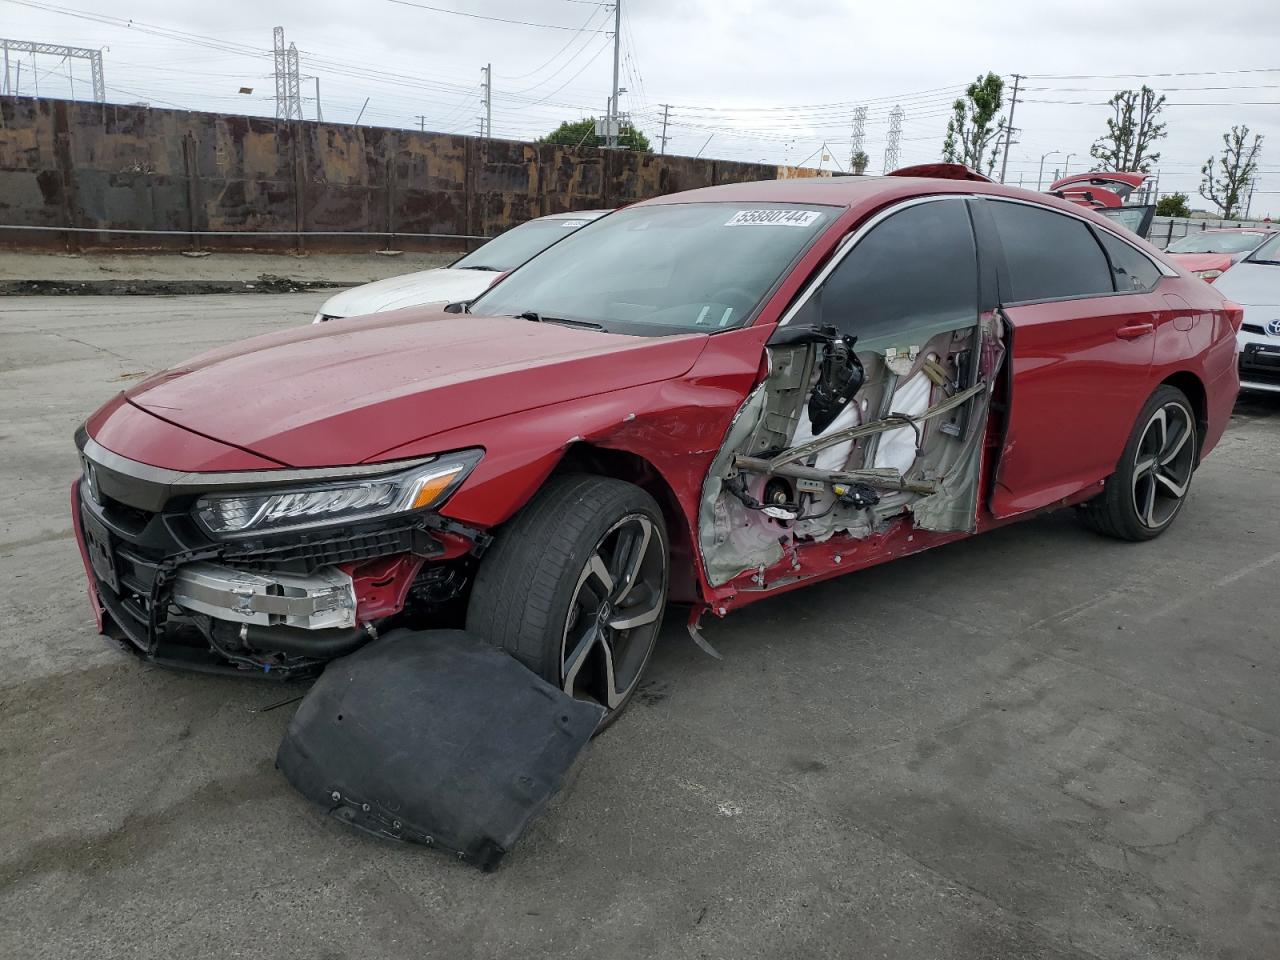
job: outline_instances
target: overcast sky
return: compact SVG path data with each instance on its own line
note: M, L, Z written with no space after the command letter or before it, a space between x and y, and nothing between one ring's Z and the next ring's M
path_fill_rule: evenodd
M1047 3L1030 0L919 0L911 5L830 0L623 0L622 104L657 147L663 104L670 104L667 152L720 158L799 163L847 168L854 106L868 106L864 148L871 158L870 172L881 172L890 109L902 105L901 165L938 159L951 99L980 72L1030 75L1014 120L1021 133L1010 154L1007 181L1034 187L1045 152L1045 185L1068 158L1073 173L1088 169L1090 143L1104 132L1110 93L1146 82L1167 94L1168 138L1160 144L1160 190L1183 190L1199 208L1199 168L1232 124L1245 124L1266 137L1254 214L1280 212L1280 1L1248 0L1208 5L1201 0ZM612 8L584 0L183 0L0 0L0 36L103 48L108 100L273 115L272 28L280 24L299 49L306 118L314 118L316 76L325 120L352 122L369 97L362 123L475 133L481 111L481 66L493 63L493 135L525 139L545 133L564 120L603 112L612 77ZM88 64L47 58L25 59L19 78L14 56L9 79L24 93L54 96L89 96ZM133 26L83 19L56 10L132 20ZM526 21L542 27L499 22L481 17Z

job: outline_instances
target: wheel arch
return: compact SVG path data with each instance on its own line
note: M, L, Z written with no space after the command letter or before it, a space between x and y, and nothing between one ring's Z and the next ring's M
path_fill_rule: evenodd
M1168 385L1180 390L1190 402L1196 419L1197 437L1196 463L1199 463L1208 428L1208 405L1207 392L1203 382L1195 373L1188 370L1181 370L1168 375L1159 385Z
M547 479L564 473L587 473L632 483L649 493L661 508L667 526L671 564L668 596L672 602L695 603L701 601L695 564L694 541L690 523L670 482L652 462L639 454L624 450L596 445L588 441L579 441L569 446Z

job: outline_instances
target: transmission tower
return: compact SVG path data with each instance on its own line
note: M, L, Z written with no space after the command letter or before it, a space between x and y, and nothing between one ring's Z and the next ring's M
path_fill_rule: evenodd
M276 119L288 119L288 87L287 83L288 65L288 54L284 42L284 27L278 26L273 29L274 51L274 70L276 105Z
M289 119L303 120L301 100L299 64L298 52L295 44L291 43L289 48L287 60L288 66L287 84L289 101L288 105Z
M904 113L900 105L895 105L889 116L889 124L884 155L884 173L888 173L898 168L901 136Z
M867 108L864 104L855 109L853 119L850 152L850 172L856 172L857 162L856 158L864 149L865 125L867 114Z
M302 116L298 52L295 43L285 47L283 27L276 26L273 31L276 104L276 118L287 120L303 120Z
M491 64L487 64L481 71L484 78L482 85L482 102L484 109L484 114L481 118L481 136L485 138L492 138L491 124L492 110L492 79Z
M3 50L3 61L5 73L1 89L6 95L14 92L11 86L9 69L10 65L9 55L11 51L17 53L29 53L32 57L32 68L35 75L35 59L36 54L56 56L65 60L71 58L88 60L90 65L94 102L105 102L105 90L102 51L97 49L0 38L0 46ZM36 79L38 96L38 73Z

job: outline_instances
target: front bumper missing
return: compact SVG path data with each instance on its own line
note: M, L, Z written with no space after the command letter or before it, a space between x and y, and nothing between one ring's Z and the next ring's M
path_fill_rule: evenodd
M356 596L351 577L335 567L323 568L308 576L279 573L261 574L207 562L196 562L180 567L172 580L172 600L179 607L221 620L258 626L286 626L313 630L356 626Z
M396 631L331 664L299 705L279 749L276 764L288 781L313 803L346 824L381 838L439 847L487 871L494 868L562 784L569 769L605 714L599 705L575 699L539 677L514 658L472 634L457 630Z

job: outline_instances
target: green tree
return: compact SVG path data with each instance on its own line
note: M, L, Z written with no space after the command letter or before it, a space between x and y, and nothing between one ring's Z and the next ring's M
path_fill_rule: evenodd
M1005 131L1006 121L1004 117L996 119L1003 102L1004 81L998 76L989 72L985 77L979 76L966 89L965 96L957 99L953 105L953 116L949 121L943 147L943 161L953 163L960 163L981 172L986 160L986 172L989 176L998 160L999 148L993 143Z
M573 147L598 147L604 145L604 140L596 135L595 128L596 118L584 118L577 121L566 121L545 137L540 138L538 142L558 144ZM619 129L619 144L621 148L651 153L650 143L646 135L629 123L623 122Z
M1250 143L1248 138L1250 131L1247 125L1232 127L1230 132L1222 135L1224 146L1221 156L1217 158L1211 156L1201 170L1202 180L1199 193L1218 207L1224 219L1234 219L1237 215L1242 201L1256 173L1263 137L1255 134Z
M1155 211L1157 216L1180 217L1185 218L1190 216L1191 212L1188 202L1188 194L1176 192L1165 195L1158 200Z
M859 150L852 155L851 160L851 168L853 173L860 176L864 174L867 167L869 165L870 159L868 155L865 151Z
M1126 90L1115 93L1108 103L1113 109L1114 117L1107 120L1107 134L1091 146L1090 155L1099 162L1099 169L1120 172L1148 172L1161 156L1150 149L1154 143L1166 136L1165 123L1156 122L1166 99L1144 84L1139 90Z

